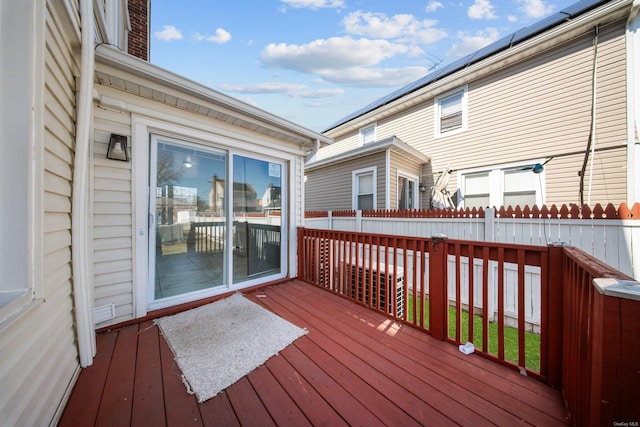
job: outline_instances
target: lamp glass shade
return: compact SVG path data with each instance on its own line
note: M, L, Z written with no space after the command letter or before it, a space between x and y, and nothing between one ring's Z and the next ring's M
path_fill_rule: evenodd
M127 141L127 137L120 135L112 134L110 138L106 157L113 160L128 161Z

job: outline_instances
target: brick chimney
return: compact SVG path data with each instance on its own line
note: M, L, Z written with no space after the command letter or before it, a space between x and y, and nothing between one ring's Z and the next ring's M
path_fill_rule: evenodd
M147 61L149 60L149 39L150 17L150 0L128 0L128 6L131 28L128 37L128 53L132 55Z

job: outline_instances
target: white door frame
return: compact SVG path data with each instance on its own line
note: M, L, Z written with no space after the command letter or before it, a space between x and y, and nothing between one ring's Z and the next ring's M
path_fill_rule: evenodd
M187 302L252 286L266 280L273 280L286 277L289 272L289 265L291 261L289 238L295 235L292 230L296 229L289 221L294 219L293 205L289 201L290 192L295 191L295 164L299 153L295 150L284 150L272 143L219 128L198 124L198 128L186 127L142 116L132 115L132 189L134 250L133 255L133 294L134 316L138 318L146 316L148 311ZM287 188L282 192L281 261L281 270L279 274L231 285L231 279L227 280L229 285L211 288L206 292L189 294L181 298L173 298L164 300L159 304L150 305L148 293L149 279L149 202L150 140L152 134L169 138L202 144L205 147L229 151L228 158L230 162L233 155L249 156L258 159L269 158L283 164L282 184Z

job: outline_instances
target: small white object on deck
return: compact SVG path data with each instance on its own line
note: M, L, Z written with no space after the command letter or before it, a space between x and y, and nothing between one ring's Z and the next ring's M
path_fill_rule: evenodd
M474 352L475 351L475 347L474 346L471 342L468 342L463 345L459 345L459 350L466 355L468 355Z

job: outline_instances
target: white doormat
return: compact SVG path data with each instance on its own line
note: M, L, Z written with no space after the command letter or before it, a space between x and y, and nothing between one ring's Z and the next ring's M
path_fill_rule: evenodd
M189 392L196 395L197 399L201 403L213 397L226 388L261 365L307 331L298 327L260 306L248 300L239 293L207 305L170 316L163 317L155 321L172 350L176 361L183 372L183 380Z

